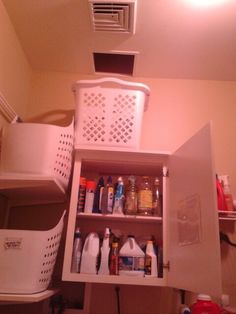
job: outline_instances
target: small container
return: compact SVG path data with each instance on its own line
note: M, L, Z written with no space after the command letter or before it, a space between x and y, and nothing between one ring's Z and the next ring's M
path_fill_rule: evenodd
M152 202L153 206L153 215L156 216L161 217L162 215L161 195L160 190L160 182L159 178L156 177L153 184L153 198Z
M119 273L118 262L119 264L119 254L118 243L116 242L112 242L111 252L110 259L110 275L118 275Z
M96 182L94 181L87 181L86 186L86 194L85 199L84 212L87 213L92 213L93 208L94 198L96 186Z
M80 177L79 189L78 196L77 212L80 213L78 212L83 212L84 210L85 201L86 189L86 178L84 177Z
M197 299L196 303L193 304L191 308L191 313L194 314L220 314L220 308L216 303L212 301L211 297L208 295L203 294L199 294L197 297Z

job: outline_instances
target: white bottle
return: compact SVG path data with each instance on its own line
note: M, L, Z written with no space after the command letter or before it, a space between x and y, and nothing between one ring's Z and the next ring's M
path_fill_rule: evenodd
M157 269L157 257L154 248L153 241L149 240L147 242L145 257L145 277L157 277L158 274Z
M87 181L86 186L86 192L85 199L84 212L87 213L92 213L94 198L95 193L96 185L95 181Z
M85 273L96 274L97 272L97 267L99 251L99 238L97 233L91 232L93 233L89 233L85 240L81 258L81 262L80 273Z
M75 272L78 273L79 271L81 256L82 243L81 240L81 235L79 227L77 227L75 233L74 237L73 252L72 257L71 272Z
M141 276L144 276L144 264L145 254L139 246L135 240L133 236L130 235L121 248L119 252L119 275Z
M101 250L101 258L100 265L99 269L98 274L107 275L109 275L109 260L110 246L109 242L110 238L110 232L109 228L106 228L105 231L102 245Z

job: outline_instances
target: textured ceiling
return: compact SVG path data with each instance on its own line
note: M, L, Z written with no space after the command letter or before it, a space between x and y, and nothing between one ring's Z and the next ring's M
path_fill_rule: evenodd
M4 4L32 68L36 70L74 72L85 74L94 74L92 52L136 52L137 56L135 61L134 76L143 77L224 80L236 80L236 0L226 0L225 4L213 6L195 6L191 4L191 0L137 0L137 18L136 31L135 35L93 32L90 21L88 0L2 0Z

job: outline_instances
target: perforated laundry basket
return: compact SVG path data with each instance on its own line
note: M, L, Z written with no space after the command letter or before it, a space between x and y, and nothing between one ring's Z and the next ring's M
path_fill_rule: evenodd
M63 189L67 188L70 176L72 163L72 156L74 141L74 120L69 126L63 127L47 124L25 123L16 123L10 124L3 129L2 139L0 173L1 175L8 174L6 175L22 174L30 176L35 175L52 177L56 179Z
M149 88L145 84L129 82L114 78L102 78L94 80L80 80L73 84L72 89L75 94L76 107L75 130L75 146L87 148L93 146L107 147L138 148L140 140L143 113L147 108L148 100L150 92Z
M29 294L40 292L46 290L49 286L55 263L60 242L65 212L58 223L54 228L47 231L14 230L2 229L0 231L0 293L6 293Z

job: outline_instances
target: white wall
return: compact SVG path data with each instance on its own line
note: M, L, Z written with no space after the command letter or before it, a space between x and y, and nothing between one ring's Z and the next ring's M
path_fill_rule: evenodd
M26 109L28 104L28 100L30 87L31 74L32 72L30 66L27 61L26 57L18 39L1 0L0 1L0 70L0 91L6 99L7 101L20 116L24 117L26 113ZM0 111L0 125L7 123Z

